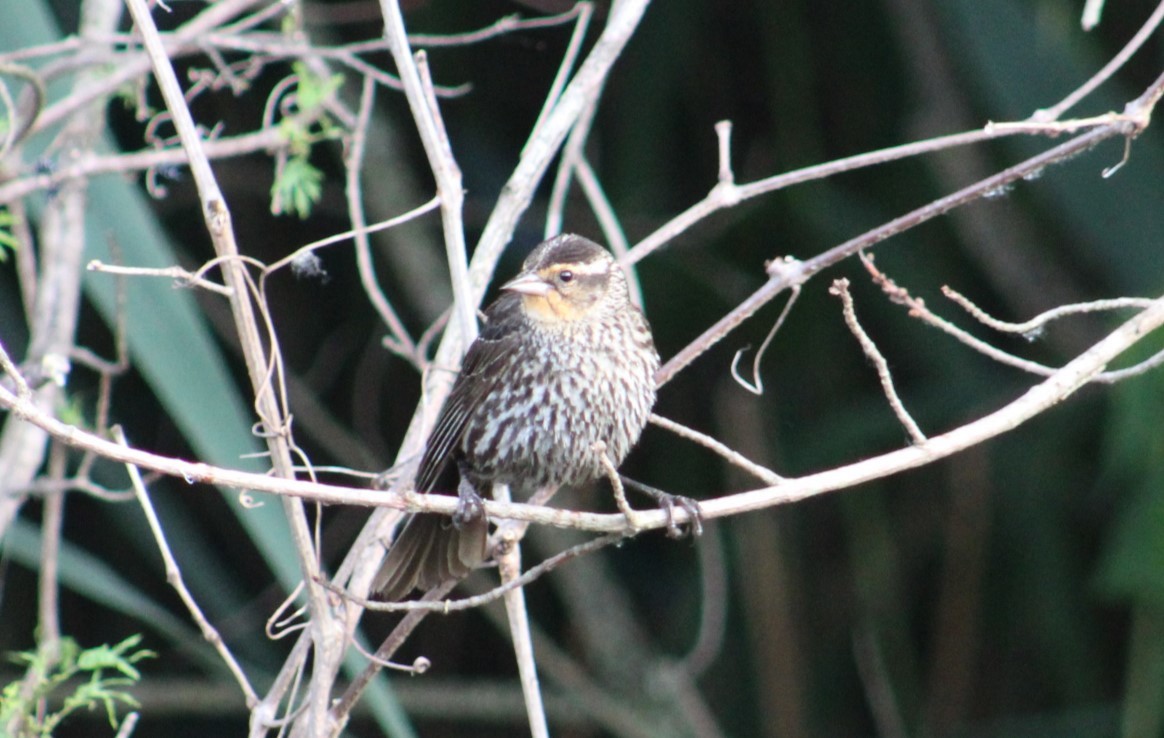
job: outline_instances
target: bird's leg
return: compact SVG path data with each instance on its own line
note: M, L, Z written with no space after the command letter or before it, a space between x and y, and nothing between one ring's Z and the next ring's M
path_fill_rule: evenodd
M467 462L458 459L457 463L460 479L458 485L458 505L452 517L452 521L455 527L460 528L477 522L485 517L485 513L483 500L470 479Z
M667 529L667 537L676 538L683 537L684 533L680 526L674 520L674 506L680 506L688 515L689 527L689 534L694 537L702 536L703 529L703 513L698 501L689 497L671 494L628 478L623 475L619 475L624 484L648 495L655 499L661 509L665 511L668 520Z

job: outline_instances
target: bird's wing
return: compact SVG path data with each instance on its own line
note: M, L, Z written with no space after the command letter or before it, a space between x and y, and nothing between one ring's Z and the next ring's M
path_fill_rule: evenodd
M457 448L465 431L468 420L475 408L492 389L500 378L500 373L489 369L499 360L507 356L515 349L521 320L520 295L506 294L493 303L486 312L486 320L479 335L466 352L459 375L429 437L417 474L416 489L422 492L430 491Z

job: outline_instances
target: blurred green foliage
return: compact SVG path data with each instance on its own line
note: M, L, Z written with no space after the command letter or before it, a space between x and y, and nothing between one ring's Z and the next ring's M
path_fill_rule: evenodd
M55 734L64 721L79 710L93 711L99 707L107 719L110 728L117 729L119 724L118 709L141 707L126 688L140 682L142 675L134 664L157 655L147 649L138 648L143 638L139 635L133 635L114 645L102 645L83 650L72 638L63 638L56 643L51 656L43 650L14 653L9 659L36 674L39 678L26 690L24 681L15 681L5 685L0 696L0 726L17 726L18 732L13 738L47 738ZM45 709L43 705L51 699L52 708Z

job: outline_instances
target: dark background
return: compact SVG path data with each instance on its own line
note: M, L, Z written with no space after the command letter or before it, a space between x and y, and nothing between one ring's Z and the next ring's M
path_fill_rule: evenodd
M535 621L552 643L538 645L555 736L616 735L586 714L627 711L643 735L700 734L700 705L681 692L683 659L699 636L703 585L723 595L723 631L707 630L709 664L693 681L723 735L739 736L1152 736L1121 727L1138 708L1161 725L1161 525L1161 379L1158 371L1113 387L1091 387L1021 428L946 461L842 493L716 522L695 544L652 534L561 569L527 590ZM1153 10L1149 1L1109 3L1098 31L1079 30L1079 4L1052 0L868 0L850 3L670 0L653 3L608 83L587 153L633 244L705 195L717 177L715 122L734 121L733 164L740 183L866 151L1027 116L1065 96L1111 58ZM760 367L766 392L757 398L734 383L728 370L735 351L762 342L784 299L766 308L663 388L656 412L716 436L779 473L795 477L871 456L909 443L827 289L833 278L851 279L859 317L890 363L902 397L927 434L953 429L1017 397L1037 379L973 353L889 304L852 259L811 280ZM1120 322L1120 314L1069 318L1033 340L991 335L940 296L947 283L1002 319L1023 320L1061 303L1159 293L1163 277L1160 132L1152 127L1133 144L1129 163L1110 180L1099 175L1124 155L1119 140L1045 172L1040 178L887 241L874 249L879 266L935 310L1005 349L1051 365L1063 364ZM1045 139L1013 139L855 172L759 198L706 220L640 264L645 307L666 360L763 283L765 259L813 255L1051 145ZM313 461L376 471L390 465L420 391L416 371L380 346L384 331L359 287L349 246L322 251L326 279L276 277L269 295L288 369L301 383L295 430ZM473 88L440 104L465 181L467 241L473 244L529 133L569 37L569 27L517 32L475 46L429 52L436 82ZM191 588L259 683L279 667L288 641L268 641L262 625L284 595L234 508L212 490L162 478L151 489ZM141 735L243 734L246 710L228 678L202 658L196 631L164 625L162 616L77 591L65 582L62 629L88 647L142 631L159 657L143 665ZM427 655L435 665L423 679L392 677L420 735L512 735L524 732L511 650L494 611L429 619L400 658ZM270 262L307 242L347 228L339 143L321 143L310 160L329 176L310 219L269 215L272 162L261 155L216 163L243 252ZM64 567L102 566L160 610L185 619L135 507L70 496L65 535L75 556ZM430 216L376 240L380 282L415 338L449 303L438 216ZM364 177L370 221L398 214L430 198L432 182L401 94L382 89ZM661 488L703 499L761 486L687 442L650 427L623 471ZM146 376L132 371L116 384L113 419L143 448L193 458L197 449ZM34 646L35 574L8 541L0 570L0 652ZM212 256L190 177L184 169L152 207L180 263L193 267ZM508 13L539 14L515 2L413 2L405 9L410 31L434 33L477 29ZM192 108L199 120L237 134L257 126L266 94L290 69L273 63L245 95L204 94ZM380 35L375 2L305 4L306 33L318 44L337 44ZM1121 108L1159 74L1164 56L1156 38L1111 82L1074 112L1083 117ZM25 341L12 268L0 265L0 340L17 356ZM367 514L362 509L325 511L325 557L337 564ZM548 185L522 221L499 270L508 276L541 235ZM77 342L109 356L113 342L99 311L86 306ZM140 149L143 126L117 101L106 112L119 146ZM575 186L566 230L602 236ZM96 381L78 370L68 391L81 412L91 416ZM601 702L564 676L571 658L612 702ZM564 546L564 537L542 533L526 549L527 564ZM602 491L559 499L562 506L613 509ZM247 386L226 329L217 340L240 389ZM107 734L97 713L71 722L73 735ZM213 324L228 326L224 302L198 295ZM66 34L76 28L73 2L53 7ZM167 28L203 9L201 4L177 2ZM393 619L372 614L366 620L372 642ZM359 715L350 734L378 735L373 719ZM21 514L30 533L41 515L35 500ZM113 466L98 471L113 486L125 483ZM359 81L346 71L344 93L353 101ZM497 706L493 718L472 711L483 701ZM391 70L386 54L368 60Z

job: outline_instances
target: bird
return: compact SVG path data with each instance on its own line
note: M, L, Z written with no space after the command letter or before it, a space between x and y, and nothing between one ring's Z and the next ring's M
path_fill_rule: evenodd
M519 274L500 287L501 294L484 312L479 334L467 350L449 396L429 436L416 476L416 491L453 494L436 489L438 480L451 465L459 472L457 513L451 517L430 513L415 513L402 525L370 587L375 599L398 602L415 589L426 591L444 582L460 579L485 561L488 526L480 496L495 483L508 484L515 500L525 499L544 488L581 484L606 475L602 452L617 468L639 439L655 403L659 359L648 320L631 299L626 274L604 247L579 235L562 234L540 243L525 260Z

